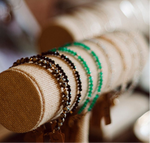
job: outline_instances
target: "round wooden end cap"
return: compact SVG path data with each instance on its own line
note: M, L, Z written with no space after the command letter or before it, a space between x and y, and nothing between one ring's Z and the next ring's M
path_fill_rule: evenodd
M56 47L59 47L69 42L75 41L74 40L73 35L66 29L62 26L56 25L50 25L46 27L42 30L42 31L38 41L39 46L40 50L40 52L44 52Z
M21 72L16 70L12 71L13 70L8 70L0 74L0 122L3 126L10 130L18 133L22 133L27 132L37 127L41 119L43 112L42 114L43 107L40 93L36 84L28 76Z

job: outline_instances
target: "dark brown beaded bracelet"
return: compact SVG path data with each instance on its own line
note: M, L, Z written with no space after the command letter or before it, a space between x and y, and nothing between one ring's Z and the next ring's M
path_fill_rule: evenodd
M73 71L74 74L76 79L77 87L78 91L77 92L76 101L74 105L73 106L72 110L70 112L71 115L76 109L77 108L81 98L82 86L82 84L79 73L76 69L76 66L74 64L68 57L64 55L59 53L58 51L54 52L53 51L50 51L42 53L43 57L44 56L50 55L58 57L68 64Z
M65 73L62 68L51 59L47 57L40 55L36 55L38 56L33 56L29 58L28 57L24 58L20 58L22 59L16 61L13 65L12 67L14 67L22 64L29 63L35 64L40 66L43 67L51 72L59 83L60 86L62 90L62 97L63 109L63 113L61 113L60 118L59 116L56 120L52 121L51 122L51 123L55 123L56 125L53 130L56 131L54 130L59 130L65 120L66 116L69 111L69 107L71 100L71 89L69 83L68 85L69 81L67 75Z

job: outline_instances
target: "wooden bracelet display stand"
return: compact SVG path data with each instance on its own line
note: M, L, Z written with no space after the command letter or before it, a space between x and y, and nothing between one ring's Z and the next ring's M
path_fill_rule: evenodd
M27 132L33 130L47 122L59 116L62 110L60 107L61 105L61 97L58 85L56 81L50 73L46 70L36 65L30 64L24 64L9 69L5 71L0 74L0 106L1 104L0 113L0 122L3 126L12 131L20 133ZM120 85L124 84L133 79L134 73L136 68L132 68L133 64L131 65L133 58L127 46L124 42L119 41L119 38L113 34L107 34L97 38L103 46L109 47L109 53L111 57L114 64L115 74L113 80L112 90L113 89ZM96 53L100 60L102 64L103 76L103 80L102 93L109 92L108 84L110 79L108 78L111 73L109 69L108 62L107 58L98 45L86 41L82 41L87 45ZM97 85L98 74L97 69L95 62L91 56L84 49L74 46L70 46L71 49L75 51L82 56L87 63L91 71L93 79L93 89L95 89ZM61 66L68 77L72 92L71 105L74 103L76 96L76 87L77 87L75 79L71 69L68 66L68 65L58 58L53 56L48 56ZM85 97L87 90L87 76L82 66L74 57L69 55L65 53L73 62L80 73L82 84L83 89L82 94L80 105ZM89 113L86 116L82 118L84 124L83 125L78 133L84 135L84 140L79 139L80 142L87 140L89 121ZM142 37L136 33L137 37L136 38L141 49L143 56L147 58L148 49L146 44ZM140 59L143 64L147 61L144 59ZM87 131L82 131L82 129L86 129ZM119 51L123 51L121 55ZM126 72L123 71L126 70Z
M129 0L125 2L121 1L117 1L105 0L106 1L95 2L88 4L84 6L78 7L63 15L61 15L52 19L48 20L47 21L41 30L38 41L39 49L42 52L46 51L51 48L60 46L68 42L77 41L81 41L81 40L97 36L103 34L107 32L112 32L116 30L129 30L127 31L135 30L139 30L148 35L148 23L145 21L149 19L148 18L147 12L148 14L147 0L143 0L142 2L139 0L133 1L135 0ZM136 6L139 5L144 8L139 10L140 9ZM129 12L126 11L127 8ZM132 10L129 8L133 8ZM143 14L143 18L141 17Z

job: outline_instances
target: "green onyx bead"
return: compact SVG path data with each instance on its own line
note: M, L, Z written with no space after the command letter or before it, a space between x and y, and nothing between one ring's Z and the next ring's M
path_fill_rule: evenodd
M93 83L89 90L92 92L93 88Z
M84 109L85 108L87 104L85 102L82 109Z
M91 97L91 93L90 94L89 92L88 97Z
M81 114L83 110L80 109L78 112L78 114Z
M50 51L56 52L55 51L57 50L55 48Z
M89 72L88 70L88 74L91 74L90 70Z
M88 97L91 97L92 96L92 92L91 91L88 93Z
M90 78L90 83L93 84L93 80L91 79Z
M91 106L90 108L88 108L89 113L92 109Z
M97 100L97 98L95 98L93 99L94 103L95 104Z
M94 103L93 101L90 107L93 108L94 104Z
M96 94L96 98L99 98L99 96L100 95Z
M103 81L103 78L101 78L100 81Z
M90 87L94 88L93 87L93 83L90 83Z
M89 80L92 80L92 77L90 75Z

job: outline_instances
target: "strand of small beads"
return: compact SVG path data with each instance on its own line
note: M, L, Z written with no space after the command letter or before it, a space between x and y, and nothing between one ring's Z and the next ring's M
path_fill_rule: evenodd
M123 65L123 69L124 69L122 73L121 72L121 77L123 81L125 77L127 72L128 66L126 63L126 60L124 59L126 59L124 54L122 50L120 48L116 43L117 42L112 41L111 39L106 37L107 36L100 36L100 38L108 42L115 47L121 57ZM114 92L117 92L119 94L123 93L125 90L125 88L126 84L124 83L116 89L115 90Z
M138 52L138 54L135 54L135 51L134 54L139 57L137 58L140 58L140 63L138 64L138 68L137 68L133 78L132 81L130 81L127 85L126 90L128 90L132 92L137 85L139 80L140 74L140 72L142 68L142 59L144 58L142 54L142 50L141 50L139 45L141 45L137 43L140 41L137 41L136 36L132 35L132 33L129 33L125 31L124 34L126 34L129 39L133 41L137 48Z
M27 63L34 64L38 65L48 70L54 76L58 83L61 89L62 99L63 111L60 116L55 120L50 123L55 125L53 129L53 133L54 132L61 129L59 128L62 126L64 121L65 121L66 115L69 111L69 107L71 99L71 89L69 83L68 77L67 76L61 67L57 64L51 59L50 58L39 55L35 56L33 56L29 58L28 57L24 58L22 58L14 63L12 67L14 67L23 64Z
M99 43L101 42L97 41L99 40L95 38L91 39L87 39L85 40L91 42L95 44L100 48L107 58L110 70L109 82L108 80L109 83L108 86L109 89L113 88L112 87L114 76L114 72L115 74L114 70L115 72L113 61L112 63L112 59L108 53L108 48L105 46Z
M49 51L47 52L42 53L43 57L44 56L50 55L55 56L61 59L69 65L72 70L72 71L75 76L76 81L77 85L77 92L76 101L73 106L74 107L70 110L70 114L72 114L76 109L77 108L81 98L82 86L82 84L79 73L76 68L76 67L72 61L66 56L62 54L61 54L57 51L58 52Z
M73 42L75 43L70 43L65 45L66 47L67 45L67 47L72 45L83 48L84 49L91 55L95 62L97 66L98 72L99 73L98 76L98 83L95 96L92 101L88 109L88 111L91 111L96 102L100 95L103 82L103 78L102 67L99 59L95 52L91 50L91 48L84 44L79 42Z
M73 56L81 63L85 70L87 74L88 78L88 88L87 97L82 106L78 111L78 114L81 114L84 109L85 109L87 105L90 101L91 95L92 97L93 84L93 80L91 74L91 72L87 64L84 59L75 52L74 51L69 49L66 47L61 47L57 49L53 49L50 51L58 51L56 50L68 53Z

